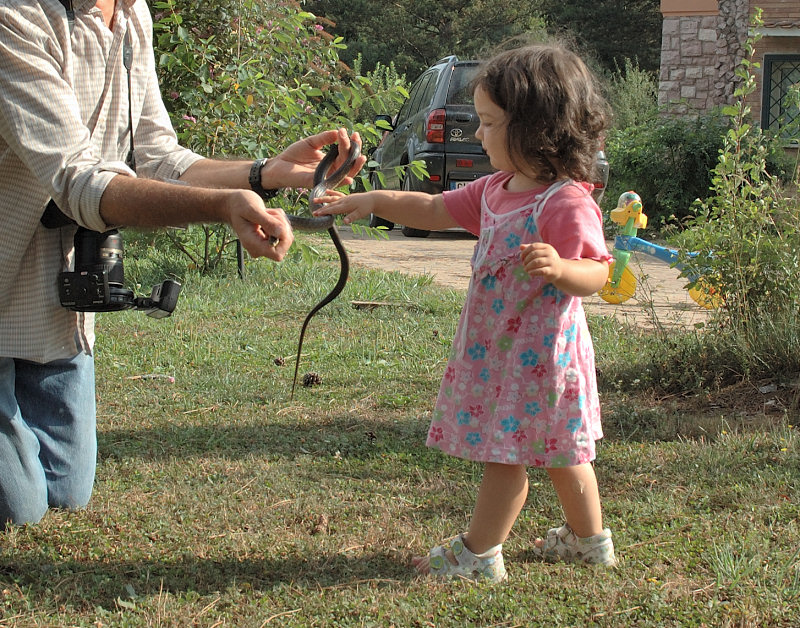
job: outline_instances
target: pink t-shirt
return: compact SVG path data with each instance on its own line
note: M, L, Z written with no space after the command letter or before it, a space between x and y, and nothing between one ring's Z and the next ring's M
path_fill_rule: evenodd
M549 200L538 219L537 224L542 240L554 247L563 259L592 259L600 261L611 261L612 257L608 252L603 234L601 211L590 194L593 187L589 184L582 183L578 185L565 186ZM513 173L499 172L486 176L464 187L443 193L443 201L448 211L458 224L475 235L479 235L481 220L481 198L485 188L487 203L497 215L509 212L529 203L534 196L543 192L547 186L521 192L510 192L505 188Z

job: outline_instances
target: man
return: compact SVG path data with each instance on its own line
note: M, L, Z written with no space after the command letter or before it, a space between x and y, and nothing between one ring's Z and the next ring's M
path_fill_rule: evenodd
M79 508L88 504L94 480L96 457L93 314L74 312L60 306L57 276L71 264L75 224L101 233L118 226L158 227L200 222L228 223L251 256L282 260L294 240L283 210L264 207L273 190L283 187L312 187L313 173L327 144L338 143L342 163L357 135L350 137L344 129L328 131L302 140L266 160L224 162L206 159L179 146L159 92L155 70L149 7L141 0L0 0L0 263L0 530L8 523L38 522L49 507ZM46 207L64 220L58 228L46 228L41 220ZM361 156L349 173L353 177L366 161Z

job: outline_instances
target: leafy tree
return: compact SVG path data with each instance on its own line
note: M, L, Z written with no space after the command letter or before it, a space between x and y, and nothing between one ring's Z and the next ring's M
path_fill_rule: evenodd
M534 31L542 31L544 26L535 3L512 0L502 3L485 0L475 0L466 3L458 0L440 0L436 2L417 0L404 0L378 5L368 0L308 0L305 4L311 11L332 21L331 30L347 41L348 49L342 55L342 59L351 64L360 53L365 67L372 67L379 62L385 65L393 62L399 71L412 78L440 58L452 54L465 58L475 58L490 54L493 48L505 40Z
M655 73L660 69L660 60L662 20L659 0L595 0L591 2L543 3L542 10L549 28L569 31L575 36L581 48L596 58L602 67L609 72L624 66L627 59L633 60L641 69Z
M205 155L268 155L311 133L339 124L358 130L368 138L379 137L371 126L362 124L361 109L398 97L394 85L376 91L365 77L353 75L339 60L338 54L346 48L340 37L331 36L314 16L301 10L298 2L267 3L256 0L234 0L198 6L186 0L160 0L154 3L159 76L169 111L184 143Z
M643 70L654 73L659 69L662 19L658 0L598 0L588 3L509 0L505 2L441 0L437 2L402 0L377 5L371 0L307 0L304 5L315 14L331 20L330 30L344 38L349 48L341 55L344 61L351 63L359 53L363 56L365 67L371 67L379 61L386 65L393 61L399 70L412 78L438 58L451 54L467 57L485 56L504 40L545 30L570 33L569 39L575 39L584 55L597 58L601 67L609 73L624 65L626 59L633 60Z

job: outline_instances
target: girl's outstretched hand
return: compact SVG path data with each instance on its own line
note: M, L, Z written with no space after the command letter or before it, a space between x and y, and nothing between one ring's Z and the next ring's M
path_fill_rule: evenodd
M554 282L561 278L563 271L563 261L554 247L548 244L540 242L529 244L525 244L521 245L521 256L524 268L531 277L541 277L549 282Z
M345 224L349 224L359 219L367 217L374 212L374 203L369 192L350 194L344 194L335 190L328 190L324 196L320 196L315 199L317 203L324 204L312 210L313 216L320 216L336 214L345 214L343 221Z

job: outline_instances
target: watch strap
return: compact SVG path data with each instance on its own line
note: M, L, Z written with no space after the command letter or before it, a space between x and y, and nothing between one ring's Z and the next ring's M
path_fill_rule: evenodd
M259 158L254 161L251 167L249 175L249 184L252 190L258 194L265 201L273 198L278 194L278 189L272 189L266 190L262 187L261 180L261 171L268 160L268 158Z

